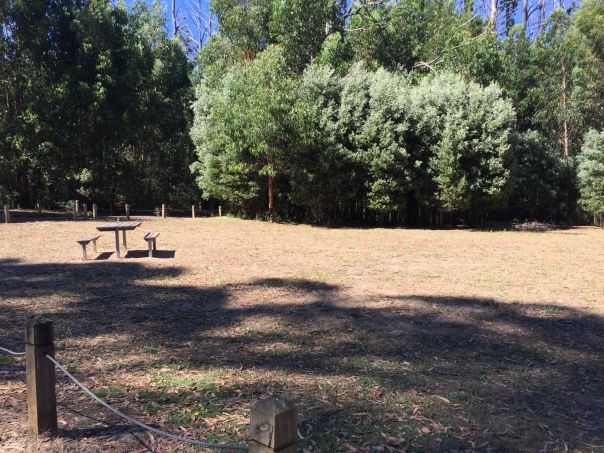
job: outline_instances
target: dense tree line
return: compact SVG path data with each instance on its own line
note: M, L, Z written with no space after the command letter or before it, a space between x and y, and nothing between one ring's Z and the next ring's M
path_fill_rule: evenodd
M439 0L376 1L300 0L214 0L211 5L219 26L198 55L200 82L197 88L192 135L199 158L193 167L204 196L221 200L242 215L328 222L358 220L410 224L438 224L456 222L460 217L477 224L488 216L493 219L532 218L554 221L574 221L585 211L599 219L602 211L601 144L596 131L604 129L604 3L600 0L587 0L578 8L557 4L523 2L518 26L514 23L519 5L494 1L489 12L481 14L471 2L460 4Z
M162 202L187 205L201 197L219 202L240 215L326 223L354 221L422 225L532 218L558 222L592 220L600 224L604 216L603 172L604 88L604 0L586 0L579 6L560 0L491 1L487 9L473 1L421 0L191 0L188 21L179 15L173 1L170 32L162 5L141 0L127 4L105 0L7 1L0 3L0 102L0 198L18 200L22 205L51 204L82 197L106 206L125 201L147 208Z
M121 3L115 5L109 0L72 1L61 0L43 1L8 0L0 4L1 37L0 91L3 107L0 112L0 197L13 199L25 206L54 204L79 197L107 206L123 200L146 207L159 202L189 202L196 192L189 168L195 154L187 131L190 126L192 93L190 77L191 65L180 42L169 38L165 23L165 13L157 2L151 6L138 0L129 10Z

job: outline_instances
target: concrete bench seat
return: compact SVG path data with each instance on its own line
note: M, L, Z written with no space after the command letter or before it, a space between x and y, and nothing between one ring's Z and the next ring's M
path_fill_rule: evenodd
M93 244L93 249L96 254L97 250L96 242L100 237L100 235L98 235L90 234L76 241L82 246L82 252L83 254L82 259L85 260L87 259L87 246L91 241Z
M148 244L148 257L152 257L153 255L153 251L157 251L156 244L156 240L159 235L159 232L150 232L146 234L145 233L144 239Z

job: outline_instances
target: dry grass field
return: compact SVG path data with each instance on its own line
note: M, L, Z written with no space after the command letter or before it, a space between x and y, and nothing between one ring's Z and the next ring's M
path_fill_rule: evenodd
M130 250L125 260L114 257L112 233L101 233L99 259L81 262L77 237L95 231L96 221L33 221L0 226L0 346L22 349L23 326L29 315L44 314L55 320L58 359L101 397L135 417L178 434L215 441L246 442L249 404L271 393L291 398L300 406L300 452L497 451L527 452L604 451L604 229L576 228L543 233L381 229L331 229L307 226L271 224L227 218L147 220L128 237ZM58 381L60 437L36 439L27 434L24 361L0 355L0 451L86 452L189 451L188 447L133 429L95 404L61 376ZM144 257L144 232L158 230L160 255L156 260Z

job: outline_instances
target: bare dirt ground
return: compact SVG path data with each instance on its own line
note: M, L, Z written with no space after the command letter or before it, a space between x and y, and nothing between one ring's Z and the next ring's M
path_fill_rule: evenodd
M539 233L372 229L336 229L214 218L149 220L128 236L130 251L125 260L115 259L112 233L102 233L99 259L82 262L77 237L93 231L98 222L51 220L0 225L0 346L22 350L24 320L38 313L54 319L58 360L103 398L130 415L175 433L213 441L246 443L249 405L266 395L275 394L291 398L300 406L300 452L465 451L604 451L604 230L577 228ZM188 447L132 428L89 400L61 375L58 380L59 437L35 439L27 433L24 361L0 355L0 451L88 452L193 451ZM159 231L159 258L144 258L144 232Z

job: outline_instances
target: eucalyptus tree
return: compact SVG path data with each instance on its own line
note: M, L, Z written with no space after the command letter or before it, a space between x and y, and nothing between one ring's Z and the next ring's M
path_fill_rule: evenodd
M270 47L252 60L233 67L219 87L210 87L202 83L199 89L199 97L196 103L196 123L192 132L193 140L197 143L200 163L193 168L200 173L199 180L206 197L221 197L237 204L250 200L260 193L266 194L266 211L268 219L273 220L275 213L275 180L284 174L288 165L289 154L298 144L298 123L304 115L304 109L297 109L297 81L290 75L282 49L278 47Z
M590 130L586 135L582 149L577 159L578 163L578 176L580 195L579 204L587 212L593 215L594 219L594 223L604 227L604 131Z

